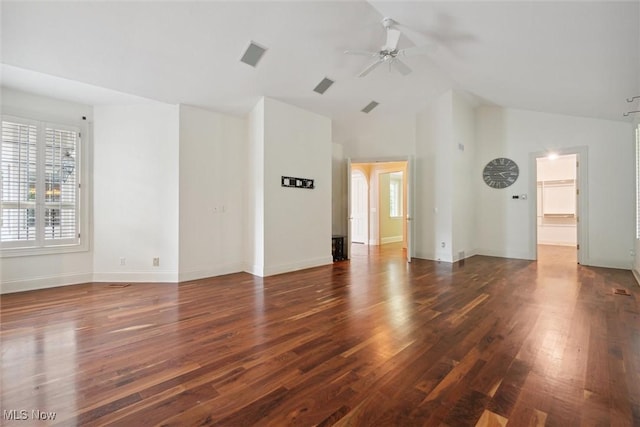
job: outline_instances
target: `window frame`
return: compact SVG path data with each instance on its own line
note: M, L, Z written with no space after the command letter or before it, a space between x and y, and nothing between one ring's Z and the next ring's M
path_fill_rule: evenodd
M45 181L44 155L46 147L46 129L50 128L71 131L77 131L79 135L76 144L75 162L76 188L75 212L76 230L79 235L79 238L62 239L58 241L45 238L44 230L36 231L37 235L35 242L27 244L23 241L9 242L0 242L0 258L81 252L89 251L89 235L88 230L89 208L87 189L88 178L86 165L88 161L88 150L90 137L89 126L85 117L75 122L66 118L57 117L27 113L23 111L14 111L3 109L0 119L21 123L37 125L37 141L36 148L38 157L36 171L40 185L44 185ZM48 202L36 203L36 221L39 227L45 227L44 217ZM0 196L0 210L2 206L2 200Z
M389 218L403 218L403 185L404 175L403 171L396 171L392 172L389 172L389 193L390 197L389 204ZM396 187L395 192L397 196L395 201L392 196L393 196L394 190L392 190L393 185ZM398 176L399 174L399 178L395 178Z

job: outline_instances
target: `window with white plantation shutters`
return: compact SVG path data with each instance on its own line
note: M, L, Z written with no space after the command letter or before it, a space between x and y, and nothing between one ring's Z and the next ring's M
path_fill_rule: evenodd
M36 244L36 222L35 218L37 173L37 126L28 122L2 121L1 175L2 183L2 225L0 235L2 242L21 242L24 246Z
M45 123L26 119L4 116L2 122L2 139L0 169L1 206L0 243L2 249L31 248L41 248L74 245L79 244L79 186L78 173L79 129L75 127Z
M75 239L77 235L77 218L76 214L77 204L76 189L77 191L75 156L77 149L77 131L68 130L46 127L45 134L45 171L44 182L45 186L44 193L44 239L47 241Z

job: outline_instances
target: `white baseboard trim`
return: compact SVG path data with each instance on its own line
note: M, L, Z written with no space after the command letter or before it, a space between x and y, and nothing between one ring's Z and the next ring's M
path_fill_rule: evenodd
M632 261L626 262L622 262L618 260L606 260L589 258L586 262L581 265L596 267L611 268L618 269L633 270Z
M178 277L180 282L195 280L229 274L241 272L244 270L242 264L238 263L239 264L230 264L211 269L212 268L206 268L195 270L183 272L179 272Z
M379 245L379 243L377 239L370 239L368 244L372 246Z
M263 277L285 273L290 272L326 265L332 264L333 260L332 256L326 256L297 262L288 264L283 264L271 266L265 266L262 272L264 274L260 277Z
M636 269L632 269L632 271L633 275L636 280L637 283L640 287L640 271L639 273Z
M488 256L504 258L518 259L531 260L535 260L529 253L523 252L512 252L495 250L487 249L476 249L476 255Z
M398 242L402 242L403 240L403 236L401 235L399 236L385 237L381 238L381 244L393 243Z
M246 272L255 276L263 277L265 276L264 271L264 267L263 265L251 264L245 264L242 271Z
M412 257L412 259L418 259L422 260L431 261L439 264L440 265L448 266L449 267L453 267L454 263L452 261L448 260L444 260L431 257L417 255Z
M139 283L178 283L178 273L174 271L162 271L160 272L99 272L93 274L93 282L111 282L122 283L126 282Z
M455 262L460 261L460 260L469 258L473 256L477 255L477 250L473 249L474 250L465 250L465 255L464 257L460 257L456 255L453 257L453 261Z
M435 254L431 252L426 252L414 251L413 259L414 258L415 258L427 260L431 260L435 261L436 259Z
M432 253L420 252L416 251L414 254L413 258L421 259L426 260L438 262L441 262L452 263L453 261L449 256L445 255L440 255Z
M67 274L52 276L46 276L10 281L3 280L0 286L0 294L3 294L19 292L57 287L87 283L93 282L93 275L90 273L76 273L74 274Z

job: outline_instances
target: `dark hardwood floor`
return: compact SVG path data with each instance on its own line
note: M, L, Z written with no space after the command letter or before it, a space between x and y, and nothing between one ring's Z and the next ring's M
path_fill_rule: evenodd
M244 425L481 426L640 426L640 289L629 271L580 266L542 248L539 262L475 256L458 265L417 260L407 266L397 245L354 247L353 261L261 279L244 273L180 284L137 284L118 288L99 283L5 295L1 299L2 378L1 401L4 425L108 425L139 426ZM54 421L35 421L33 410L56 413ZM625 288L631 296L614 295L613 288ZM8 420L27 415L27 422Z

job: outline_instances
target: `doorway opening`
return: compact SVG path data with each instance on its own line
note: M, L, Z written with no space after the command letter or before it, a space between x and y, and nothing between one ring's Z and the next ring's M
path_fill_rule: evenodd
M350 254L368 256L370 251L391 251L407 258L408 236L408 166L408 161L389 161L385 162L354 162L350 164L350 234Z
M578 237L578 208L579 204L578 199L579 190L578 183L578 155L574 153L565 155L552 154L536 158L536 231L537 259L542 262L547 263L575 264L579 262L578 255L579 242Z

